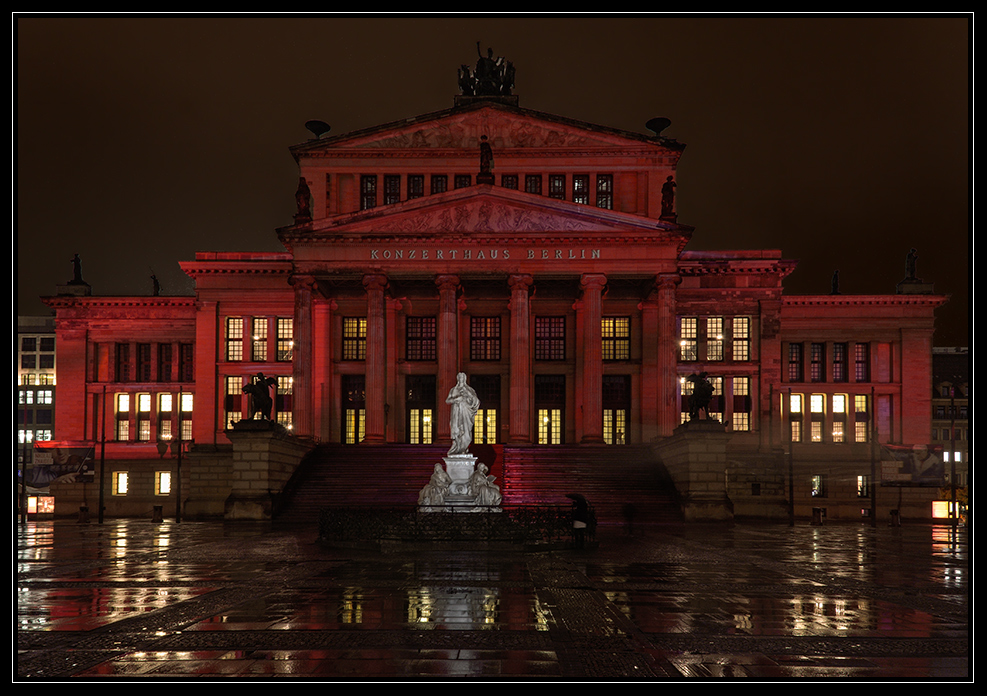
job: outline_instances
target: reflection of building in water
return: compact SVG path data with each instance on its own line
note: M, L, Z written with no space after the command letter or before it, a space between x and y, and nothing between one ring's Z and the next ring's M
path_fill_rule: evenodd
M757 514L763 500L787 497L785 453L793 451L796 513L824 505L830 517L858 517L870 503L857 492L871 487L871 439L910 445L930 442L931 351L935 309L945 301L927 282L904 284L881 295L791 295L783 286L798 264L775 249L749 249L748 239L725 251L706 250L680 204L690 187L676 172L685 145L658 132L628 131L520 107L518 94L458 94L450 108L338 135L323 134L289 148L304 183L298 208L286 197L285 226L273 232L284 249L278 252L201 251L180 265L195 284L195 296L105 297L79 285L44 300L55 311L60 373L55 439L91 443L106 433L106 454L115 472L128 473L128 488L106 496L110 515L143 515L155 502L173 510L175 492L154 490L155 471L174 470L174 455L162 457L154 444L168 436L194 440L198 456L187 460L181 491L188 516L224 515L239 477L232 475L230 425L252 417L244 387L259 373L272 377L273 417L304 443L449 445L450 411L444 399L462 371L481 402L474 421L474 445L548 446L565 445L645 445L667 440L688 417L691 374L707 373L714 392L707 411L729 431L727 492L738 514ZM913 516L929 514L926 500L915 499ZM772 210L772 191L761 191L764 210Z
M470 587L422 587L408 592L408 623L440 625L445 628L479 629L500 622L499 590L494 589Z

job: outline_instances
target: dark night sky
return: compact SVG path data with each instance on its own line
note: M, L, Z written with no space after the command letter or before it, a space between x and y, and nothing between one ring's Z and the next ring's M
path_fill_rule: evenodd
M687 145L677 175L679 222L696 227L690 250L775 248L801 263L785 284L789 293L829 293L832 272L839 268L842 294L894 293L911 246L919 250L918 275L952 298L939 313L936 346L968 345L970 316L970 50L971 16L779 16L715 17L633 16L320 17L14 17L14 218L18 314L46 314L37 298L72 278L71 256L78 252L95 295L151 294L151 273L159 277L163 294L191 294L194 286L177 265L200 251L281 251L274 229L291 223L298 172L287 148L310 138L305 121L324 119L336 134L452 107L458 66L475 64L477 40L517 66L516 91L523 107L640 133L656 115L672 119L665 134Z

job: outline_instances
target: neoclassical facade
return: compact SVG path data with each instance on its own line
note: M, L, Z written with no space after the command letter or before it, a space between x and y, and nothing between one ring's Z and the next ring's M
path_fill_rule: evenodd
M99 297L67 285L45 302L56 311L59 352L57 441L102 441L118 462L161 461L161 443L181 438L202 447L223 447L231 424L255 415L244 388L261 374L272 382L273 418L307 441L360 444L449 442L449 407L443 399L463 371L481 399L473 438L480 443L517 445L640 444L667 439L687 418L690 375L706 373L715 390L709 413L723 423L739 460L804 445L806 462L868 462L874 442L929 443L934 310L946 300L921 282L905 283L886 295L788 296L783 283L797 264L776 250L706 252L688 249L695 230L681 222L675 208L676 168L685 146L659 134L624 131L521 108L515 95L462 96L448 109L342 135L322 135L290 148L300 171L292 224L275 231L286 251L275 253L202 252L180 266L196 283L195 297Z

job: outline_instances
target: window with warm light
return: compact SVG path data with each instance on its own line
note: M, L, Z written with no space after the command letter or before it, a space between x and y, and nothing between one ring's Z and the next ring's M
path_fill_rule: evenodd
M603 317L601 321L602 325L602 359L606 361L626 360L630 359L630 317Z
M112 495L119 496L123 496L128 493L129 479L129 474L125 471L114 471L112 474Z
M277 317L277 361L282 362L288 362L292 360L293 356L293 318L289 317Z
M164 496L171 494L171 479L172 475L170 471L157 471L155 474L155 495Z
M252 324L251 347L251 360L255 362L263 362L267 361L268 351L268 323L266 317L252 317Z
M343 360L366 360L367 322L365 317L345 317L343 320Z
M243 339L244 321L242 317L227 317L225 325L226 361L241 361L243 358Z

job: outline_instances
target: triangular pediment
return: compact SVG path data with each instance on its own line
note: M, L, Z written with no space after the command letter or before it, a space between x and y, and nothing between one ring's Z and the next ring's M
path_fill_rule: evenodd
M432 237L472 235L533 235L542 237L584 235L606 235L679 237L687 241L692 229L667 222L621 213L489 185L477 185L440 194L295 226L281 231L282 238L299 240L360 238L375 237Z
M358 149L475 149L485 134L494 149L523 148L580 148L584 149L647 148L680 150L681 146L674 140L614 129L493 102L447 110L338 136L310 141L292 148L295 157L319 155L324 152Z

